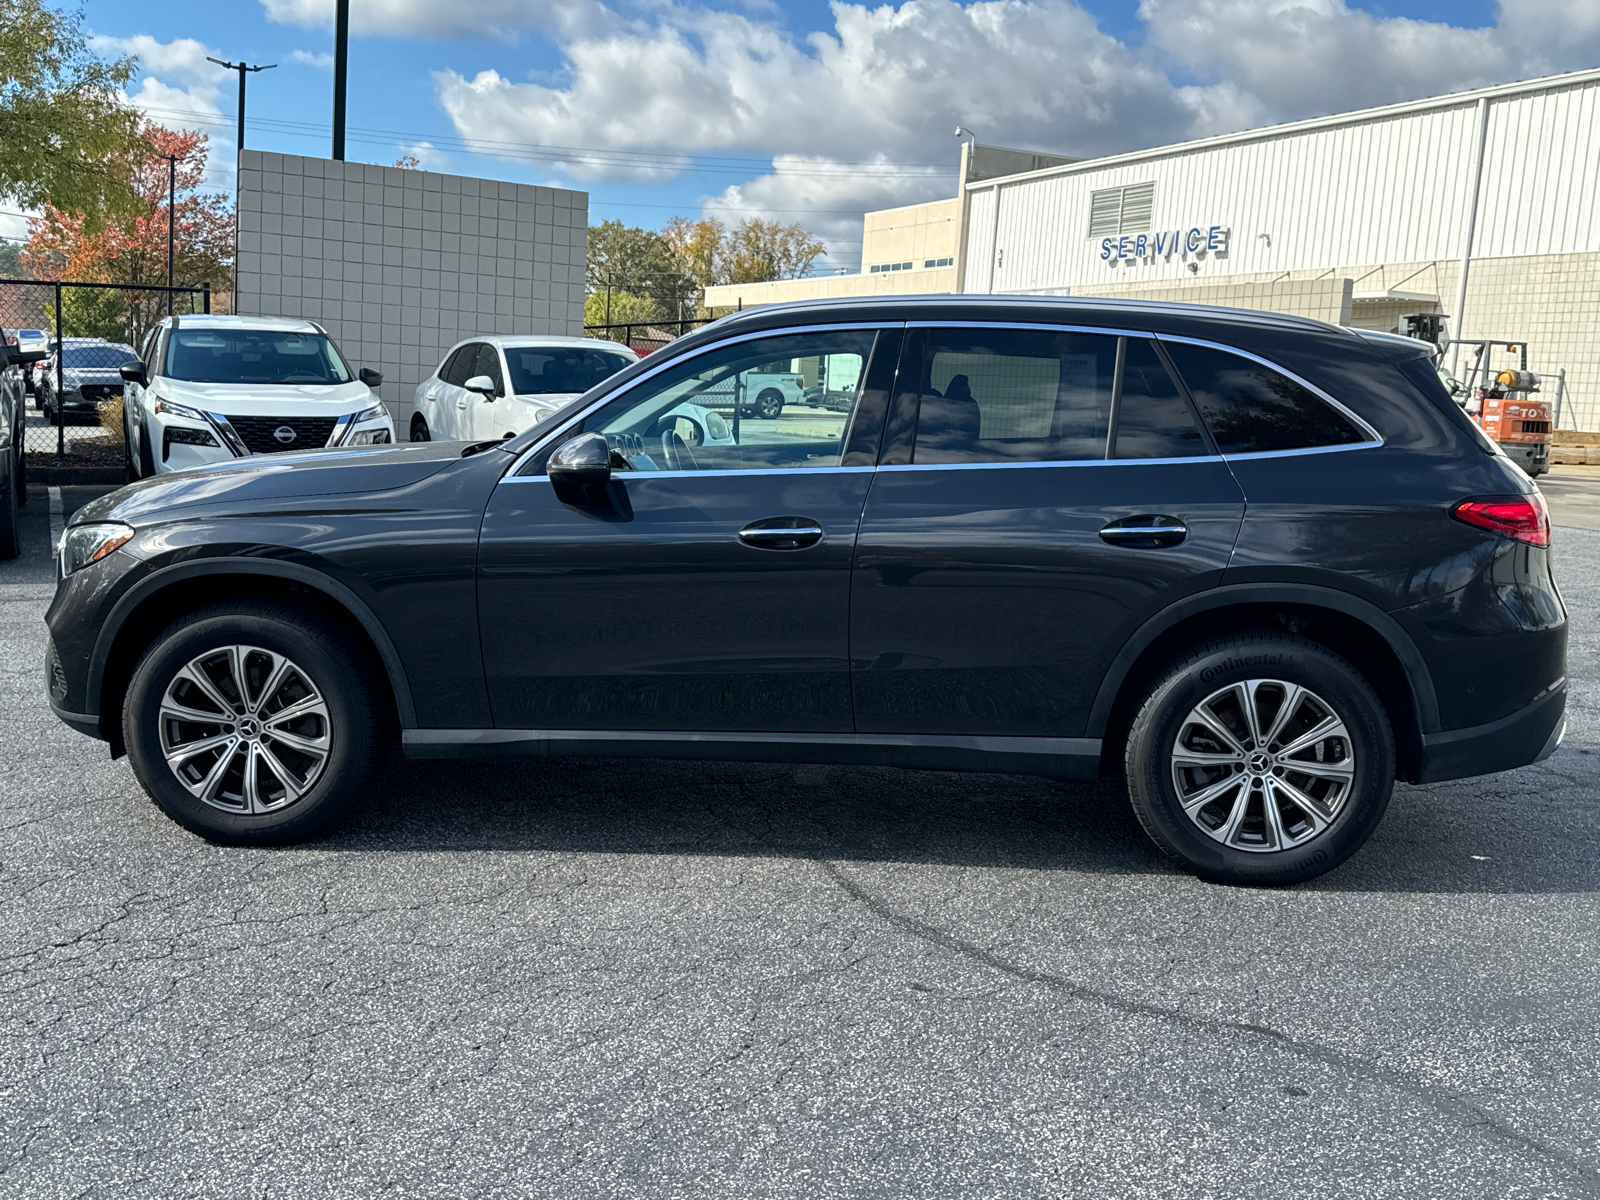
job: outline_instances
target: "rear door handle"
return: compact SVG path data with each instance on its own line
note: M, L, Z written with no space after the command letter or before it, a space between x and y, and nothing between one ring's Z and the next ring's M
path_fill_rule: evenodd
M1185 540L1188 530L1182 519L1160 514L1141 514L1112 521L1100 529L1099 537L1109 544L1126 548L1156 549L1176 546Z
M742 543L753 548L768 550L800 550L815 545L823 538L824 530L819 523L809 518L786 516L765 519L751 523L740 530L737 536Z

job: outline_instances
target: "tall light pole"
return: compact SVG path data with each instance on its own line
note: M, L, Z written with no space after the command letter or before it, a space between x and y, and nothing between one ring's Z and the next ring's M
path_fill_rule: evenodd
M165 157L169 163L169 212L167 282L167 314L172 315L174 311L174 294L172 290L174 286L175 238L175 167L178 156L166 155Z
M242 152L245 146L246 77L247 73L254 73L275 68L276 64L249 66L243 61L234 63L208 56L208 60L230 70L237 71L239 76L236 130L236 150Z
M345 155L346 92L348 59L349 0L337 0L336 7L332 141L332 159L343 162Z

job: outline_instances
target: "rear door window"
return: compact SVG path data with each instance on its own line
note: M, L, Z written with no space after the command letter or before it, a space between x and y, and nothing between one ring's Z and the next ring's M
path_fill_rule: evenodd
M1306 387L1267 366L1234 353L1177 341L1162 341L1222 454L1274 452L1363 443L1370 435Z
M1126 343L1122 388L1120 393L1112 459L1189 458L1210 453L1189 406L1148 338L1128 337Z
M1114 336L1022 329L956 329L931 329L924 356L921 392L912 462L918 464L980 463L1098 459L1105 458L1118 338Z

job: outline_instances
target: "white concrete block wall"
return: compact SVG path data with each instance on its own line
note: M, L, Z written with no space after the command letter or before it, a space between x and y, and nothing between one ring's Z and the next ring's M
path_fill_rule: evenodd
M241 314L295 316L317 321L327 328L353 364L383 372L382 394L404 439L415 388L438 364L446 348L465 337L494 333L581 335L588 217L587 193L413 170L247 150L240 162L235 308Z

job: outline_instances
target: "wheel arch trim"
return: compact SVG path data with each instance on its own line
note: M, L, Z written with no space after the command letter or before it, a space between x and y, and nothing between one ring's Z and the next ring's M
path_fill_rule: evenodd
M1366 600L1336 589L1304 584L1228 584L1185 598L1151 617L1127 640L1107 668L1091 707L1086 736L1104 737L1120 694L1140 656L1161 636L1180 623L1198 615L1241 605L1271 603L1305 605L1333 610L1362 622L1378 635L1398 659L1410 690L1419 732L1425 736L1440 731L1440 722L1437 698L1427 663L1406 630L1389 614Z
M118 638L129 617L156 592L187 579L219 575L268 576L302 584L320 592L344 609L362 628L372 642L391 685L400 726L404 729L417 727L416 712L404 667L390 636L373 611L353 590L324 573L298 563L256 558L219 560L209 559L164 567L143 578L117 601L98 634L90 659L86 691L86 706L89 712L100 713L105 672Z

